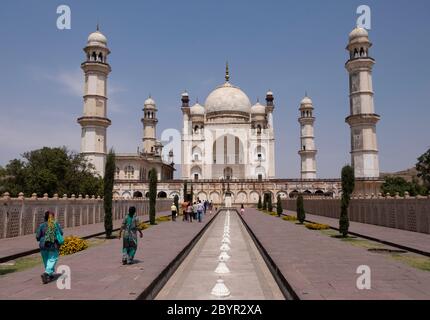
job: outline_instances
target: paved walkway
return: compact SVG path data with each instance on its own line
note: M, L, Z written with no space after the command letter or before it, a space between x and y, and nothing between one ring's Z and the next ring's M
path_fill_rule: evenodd
M35 234L32 234L23 236L10 238L0 239L0 259L9 256L23 252L38 249L38 244L35 238ZM72 235L82 237L103 232L104 232L104 222L100 223L92 224L69 228L63 230L65 236ZM119 228L123 220L114 220L113 225L114 229ZM139 216L140 221L144 221L149 219L148 215ZM164 212L157 213L157 216L161 216L170 214L166 211Z
M124 266L121 263L121 255L122 241L115 239L107 240L102 244L69 256L60 257L58 265L68 265L71 269L71 290L58 290L55 282L42 286L40 275L43 271L42 266L6 275L0 277L0 299L135 299L188 244L215 214L205 217L204 223L193 222L189 223L180 221L174 222L164 222L145 230L143 238L139 240L138 251L136 255L136 264Z
M325 235L318 231L311 231L302 226L262 213L254 209L247 209L244 218L246 222L261 242L282 273L301 299L430 299L430 272L422 271L408 266L389 257L376 253L369 252L364 248L354 246L348 243ZM357 266L366 265L371 268L371 290L357 290L356 281L359 276L356 272Z
M215 273L218 263L223 236L225 222L227 215L227 211L222 211L195 247L160 292L156 298L160 300L206 300L219 299L210 292L221 277L232 294L226 299L239 300L284 300L284 297L244 226L234 210L230 212L230 251L228 251L230 258L226 263L230 273L221 275Z
M397 229L374 225L350 221L350 226L349 230L352 232L368 236L380 240L398 244L426 252L430 252L430 235L422 233L415 232ZM326 224L337 229L339 226L339 220L334 218L327 217L309 214L307 212L306 216L306 220ZM296 216L296 212L292 211L283 211L290 215Z

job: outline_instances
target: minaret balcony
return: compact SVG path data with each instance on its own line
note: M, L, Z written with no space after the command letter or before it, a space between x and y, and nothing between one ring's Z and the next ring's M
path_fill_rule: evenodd
M110 126L111 124L111 120L107 118L94 116L84 116L79 118L78 117L77 122L82 126L89 126L91 125L104 127L106 128Z
M90 61L86 61L81 64L82 71L83 70L85 71L83 72L94 71L98 71L106 74L111 72L111 68L109 64L104 62Z
M317 154L317 150L301 150L297 153L300 155L315 155Z
M357 115L352 115L346 118L345 121L347 123L351 126L358 125L367 124L376 125L379 120L380 120L380 116L377 114L355 114Z

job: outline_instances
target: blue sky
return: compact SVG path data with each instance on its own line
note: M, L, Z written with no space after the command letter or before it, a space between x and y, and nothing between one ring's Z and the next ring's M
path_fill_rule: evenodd
M0 144L0 166L26 151L40 147L65 145L78 152L80 143L80 126L75 122L82 112L82 94L83 76L79 65L84 59L83 48L89 33L94 31L98 20L109 42L112 71L108 83L109 97L108 111L112 124L108 132L108 144L114 146L117 152L135 152L142 136L141 119L143 102L150 92L159 109L158 133L167 128L181 128L180 93L187 88L193 102L198 97L201 102L223 80L225 60L229 60L232 83L242 88L253 102L263 98L269 88L274 92L276 101L275 120L277 177L299 178L299 142L298 105L306 90L314 101L316 120L317 165L319 178L338 177L341 166L350 161L349 129L344 120L349 111L348 92L348 77L344 65L348 55L345 49L349 33L357 21L356 8L364 3L372 8L371 54L377 61L373 73L376 112L383 117L377 128L381 171L387 172L405 169L414 165L417 157L430 147L428 123L430 116L430 60L427 56L430 52L430 2L426 0L402 1L305 0L297 1L276 0L260 1L231 0L135 1L18 1L1 1L0 8ZM56 7L61 4L68 4L72 11L72 29L59 31L56 27Z

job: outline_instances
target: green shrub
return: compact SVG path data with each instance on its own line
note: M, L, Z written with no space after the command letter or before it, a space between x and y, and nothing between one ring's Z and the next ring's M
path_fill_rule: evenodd
M303 224L306 218L305 213L303 196L301 195L299 195L296 201L297 211L297 218L301 224Z

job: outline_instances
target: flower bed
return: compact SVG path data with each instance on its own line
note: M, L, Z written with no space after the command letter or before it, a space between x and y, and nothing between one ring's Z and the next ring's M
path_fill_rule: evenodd
M60 255L65 256L63 255L68 255L84 250L88 248L88 244L87 241L75 236L68 236L64 238L64 243L60 248Z
M284 216L282 219L286 221L297 221L297 218L294 216Z
M325 230L330 229L330 227L329 225L314 223L307 223L305 224L306 228L307 228L311 230Z

